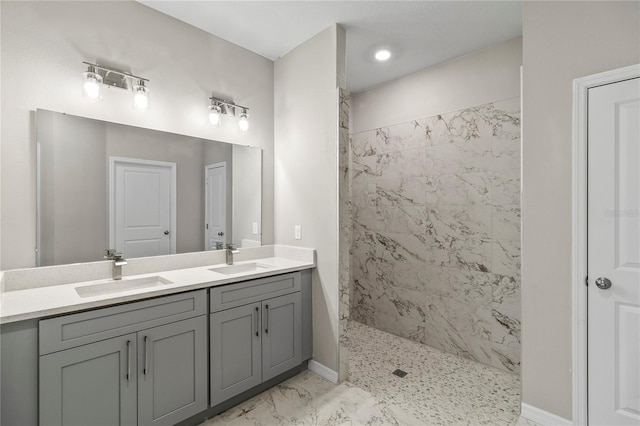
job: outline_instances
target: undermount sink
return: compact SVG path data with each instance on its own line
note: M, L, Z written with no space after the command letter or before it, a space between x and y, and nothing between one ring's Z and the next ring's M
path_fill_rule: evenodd
M260 272L268 270L270 268L269 266L257 263L246 263L242 264L229 265L208 269L211 271L227 275L231 275L236 274L250 272Z
M80 297L90 297L122 292L136 289L140 289L167 285L168 284L173 284L173 282L158 276L153 276L135 279L110 280L110 281L76 287L75 289Z

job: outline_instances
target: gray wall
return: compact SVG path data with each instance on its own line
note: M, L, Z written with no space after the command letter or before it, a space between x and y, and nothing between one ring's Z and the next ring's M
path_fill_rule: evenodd
M35 212L35 128L33 112L38 108L203 138L264 148L263 187L263 243L274 243L273 148L274 129L273 116L273 62L267 59L135 2L92 1L88 2L51 1L47 2L0 2L2 24L0 31L2 45L1 80L2 91L1 120L1 216L0 241L2 256L0 269L35 266L36 217ZM150 79L151 107L145 114L132 111L130 93L116 89L106 90L101 102L87 102L81 95L81 73L86 70L81 61L95 61L129 70ZM210 127L207 114L208 99L212 92L251 108L251 130L245 134L240 133L232 120L218 128Z
M338 82L344 80L344 54L340 55L345 38L344 30L338 26L332 26L294 49L275 63L275 148L277 160L275 171L275 227L276 243L317 249L317 267L313 274L314 359L334 371L338 371L338 175ZM302 240L294 239L294 225L302 225Z
M571 244L571 199L572 79L634 64L640 63L640 2L523 2L523 228L522 299L523 329L523 367L522 372L523 402L568 419L572 417Z
M254 241L260 241L260 235L262 226L260 217L254 213L261 211L259 208L261 202L260 185L260 169L255 166L262 163L262 153L257 150L235 145L233 147L233 183L234 181L233 212L234 217L233 226L233 241L238 247L242 247L242 241L246 239ZM258 224L258 234L254 235L252 225L254 222Z
M81 119L70 116L41 111L37 118L41 165L40 188L40 266L101 260L108 245L108 211L106 187L107 177L107 165L105 159L105 151L107 144L107 131L105 123Z

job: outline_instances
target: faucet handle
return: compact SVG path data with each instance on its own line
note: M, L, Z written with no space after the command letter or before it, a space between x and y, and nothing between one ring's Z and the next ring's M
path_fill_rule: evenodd
M235 247L236 246L232 243L229 244L228 243L226 247L228 251L229 251L233 254L238 254L239 252L239 250Z
M116 252L116 249L106 249L106 254L103 259L110 260L122 260L123 258L122 259L123 254L121 253Z

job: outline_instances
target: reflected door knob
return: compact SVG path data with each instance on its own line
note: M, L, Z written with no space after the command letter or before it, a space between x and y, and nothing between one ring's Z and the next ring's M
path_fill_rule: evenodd
M603 277L600 277L595 280L595 282L596 286L601 289L606 290L604 289L609 289L612 285L611 281L607 278Z
M167 230L165 232L164 230L164 235L169 235L170 232Z

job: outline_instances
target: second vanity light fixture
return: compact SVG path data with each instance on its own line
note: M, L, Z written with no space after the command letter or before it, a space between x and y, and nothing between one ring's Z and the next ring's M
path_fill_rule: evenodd
M102 87L106 85L131 91L134 95L132 100L134 109L141 111L145 111L149 109L149 88L147 87L148 79L125 72L104 66L86 62L82 62L88 67L86 72L83 73L83 95L90 100L96 101L102 98Z
M222 116L238 116L238 126L241 132L246 132L249 127L248 113L249 108L238 105L230 101L219 99L212 96L209 99L211 103L209 107L209 120L212 126L219 126L222 120Z

